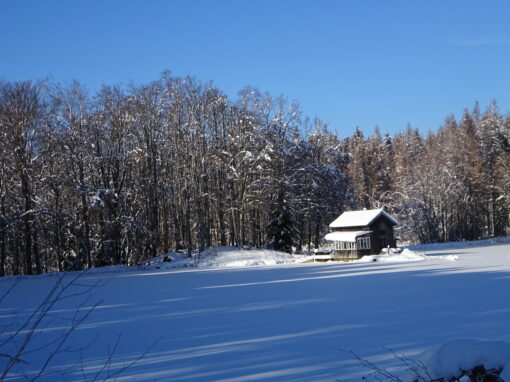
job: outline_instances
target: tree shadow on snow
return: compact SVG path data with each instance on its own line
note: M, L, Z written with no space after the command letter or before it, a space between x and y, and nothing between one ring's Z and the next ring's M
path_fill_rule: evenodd
M510 285L510 270L493 270L486 268L468 268L456 263L439 264L417 263L324 264L250 270L207 271L182 273L170 272L147 277L134 275L118 275L105 286L93 291L95 297L103 298L105 307L96 311L82 328L76 331L73 342L85 344L90 337L99 336L99 340L83 352L83 369L88 376L93 375L113 336L121 332L123 341L116 352L113 369L133 359L158 337L162 338L145 357L117 380L228 381L329 381L355 379L367 372L351 356L339 349L350 350L384 367L398 364L388 348L402 355L413 355L456 337L476 337L490 339L510 339L510 309L507 304ZM57 369L73 364L77 354L67 353L58 358ZM38 334L41 340L48 341L58 335L57 324ZM19 296L7 302L7 308L16 307L20 300ZM70 315L63 306L59 315ZM73 375L78 378L82 370L75 370Z

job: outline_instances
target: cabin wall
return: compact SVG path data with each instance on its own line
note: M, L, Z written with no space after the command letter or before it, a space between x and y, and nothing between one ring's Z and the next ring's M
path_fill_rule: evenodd
M382 216L377 219L370 225L371 235L372 248L371 253L376 254L380 253L383 248L387 248L389 245L392 249L396 247L396 240L394 236L394 230L392 222Z
M369 254L379 254L383 248L387 248L388 244L392 248L396 248L396 240L394 236L394 224L382 214L369 226L347 227L333 229L334 232L373 231L369 234L371 241L371 250L333 251L333 257L336 259L357 259Z
M333 250L332 254L333 260L347 260L358 259L366 255L370 255L370 250L346 250L348 251L343 250L341 251L337 250Z

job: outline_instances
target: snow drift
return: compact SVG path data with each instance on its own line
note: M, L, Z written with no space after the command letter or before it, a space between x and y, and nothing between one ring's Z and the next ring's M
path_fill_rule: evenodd
M419 378L424 381L435 380L456 380L466 376L472 370L478 367L482 367L486 370L493 370L498 372L500 378L504 381L510 381L510 342L500 341L491 341L475 339L455 339L444 343L434 351L424 353L412 363L415 366L413 371L408 371L405 376L401 378L404 381L412 382Z

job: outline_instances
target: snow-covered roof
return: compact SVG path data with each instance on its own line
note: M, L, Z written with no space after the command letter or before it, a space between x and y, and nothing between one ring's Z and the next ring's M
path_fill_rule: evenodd
M392 216L387 213L382 209L371 209L373 210L351 211L347 211L343 213L335 220L328 227L335 228L356 227L367 226L372 223L375 219L381 215L385 215L388 219L396 225L398 223Z
M371 233L371 231L343 231L341 232L332 232L325 235L325 239L329 241L356 242L356 237L362 236L366 234Z

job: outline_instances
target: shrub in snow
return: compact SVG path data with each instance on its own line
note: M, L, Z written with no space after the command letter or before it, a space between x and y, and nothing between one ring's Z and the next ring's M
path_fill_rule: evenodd
M371 373L362 379L370 380L402 382L510 382L510 343L502 341L487 341L468 339L459 339L447 342L439 347L436 351L424 354L416 359L411 359L395 354L394 355L407 369L400 375L396 375L366 360L351 352Z
M477 382L504 382L499 376L501 372L501 369L486 370L483 366L477 366L472 369L462 373L464 374L461 379L462 381L462 378L466 379L466 376L470 381Z
M447 342L438 348L428 359L424 364L427 371L433 380L441 381L459 381L464 377L463 381L481 381L485 382L496 381L510 381L510 343L499 341L485 341L469 339L460 339Z

